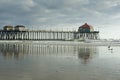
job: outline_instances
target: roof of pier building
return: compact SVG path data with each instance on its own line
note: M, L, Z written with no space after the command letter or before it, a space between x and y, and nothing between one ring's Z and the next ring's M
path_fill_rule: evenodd
M79 27L78 32L93 32L94 30L93 26L90 25L86 23L84 24L83 25Z
M24 28L26 27L22 25L18 25L14 27L16 28L20 28L20 27Z

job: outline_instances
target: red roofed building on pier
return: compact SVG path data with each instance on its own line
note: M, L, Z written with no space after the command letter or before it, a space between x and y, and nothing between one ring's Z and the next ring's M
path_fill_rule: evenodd
M84 24L78 28L78 32L76 36L76 38L81 40L86 39L92 39L96 40L99 39L99 31L94 31L94 30L93 26L90 25L86 23Z

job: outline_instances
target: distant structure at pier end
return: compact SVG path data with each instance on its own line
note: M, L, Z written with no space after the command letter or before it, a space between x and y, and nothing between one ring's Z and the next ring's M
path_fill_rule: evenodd
M97 40L95 39L100 39L99 35L99 31L94 31L94 30L93 26L90 25L86 23L84 24L78 28L77 34L76 35L76 39L82 40L87 39L92 39Z
M81 41L87 39L97 40L100 39L99 36L99 31L94 31L94 30L93 26L90 25L86 23L85 24L79 27L77 31L53 31L49 30L51 31L47 30L49 31L45 30L29 30L25 28L26 27L22 25L18 25L14 27L15 26L8 25L3 27L3 30L0 30L0 40L61 40L65 41L70 40L70 41L77 40Z
M3 30L8 31L10 31L14 30L14 27L10 25L7 25L3 27Z
M14 31L12 32L17 31L25 31L25 26L21 25L14 26L16 27L9 25L7 25L3 27L3 31Z
M14 27L14 30L17 31L25 31L25 26L21 25L18 25Z

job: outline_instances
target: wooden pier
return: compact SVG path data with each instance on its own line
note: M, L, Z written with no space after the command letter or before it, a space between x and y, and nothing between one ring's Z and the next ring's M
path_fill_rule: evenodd
M99 34L97 33L100 33L95 31L93 32L86 33L74 31L52 31L38 30L31 30L17 31L11 30L13 31L0 30L0 40L71 40L83 38L84 39L99 39Z
M25 29L25 26L21 25L18 25L14 27L12 26L4 26L3 29L0 30L0 40L65 40L63 41L68 40L72 40L79 39L77 40L91 39L96 40L100 38L99 35L99 31L94 31L93 27L89 25L86 23L85 24L79 27L78 31L59 31L43 30L33 30Z

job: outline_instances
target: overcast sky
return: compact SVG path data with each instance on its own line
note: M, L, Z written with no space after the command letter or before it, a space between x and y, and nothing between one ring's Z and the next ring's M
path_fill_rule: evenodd
M93 26L95 30L100 30L100 37L103 38L113 38L120 39L120 0L0 0L0 24L1 28L6 25L12 25L14 26L20 24L20 25L24 25L28 28L41 29L46 29L69 30L77 30L79 26L80 26L85 23L87 23Z

